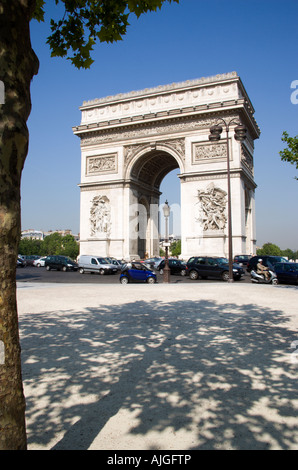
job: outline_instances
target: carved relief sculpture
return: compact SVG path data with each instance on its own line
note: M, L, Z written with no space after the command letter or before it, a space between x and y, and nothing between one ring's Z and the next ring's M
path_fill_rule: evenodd
M207 186L206 190L198 190L198 196L199 200L197 209L196 220L201 223L204 231L210 231L219 230L221 231L225 228L227 220L226 210L227 198L227 193L223 190L217 187L212 183Z
M92 237L99 233L103 233L110 237L111 227L111 215L110 202L107 196L100 196L102 195L93 197L90 213L91 235Z
M105 156L101 156L89 157L87 159L87 175L100 173L105 172L112 172L116 171L116 156L114 155L103 155Z
M195 144L194 149L194 161L195 163L205 161L203 160L212 159L226 159L227 152L226 148L226 142L221 142L215 144L213 143Z

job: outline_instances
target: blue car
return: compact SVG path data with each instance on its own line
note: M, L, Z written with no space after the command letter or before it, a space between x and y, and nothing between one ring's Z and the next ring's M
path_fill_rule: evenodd
M122 271L120 275L120 284L126 284L132 282L139 282L156 283L156 274L143 264L139 262L133 262L127 264L123 266Z
M278 281L282 283L282 282L290 284L298 284L298 263L291 263L293 262L286 263L282 262L284 263L277 263L274 268L274 270L278 279Z

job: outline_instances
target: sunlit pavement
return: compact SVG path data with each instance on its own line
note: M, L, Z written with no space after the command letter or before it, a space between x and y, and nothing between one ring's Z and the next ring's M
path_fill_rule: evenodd
M222 282L142 285L78 284L18 282L18 304L21 338L24 388L27 402L27 428L29 449L154 449L177 450L206 449L297 449L298 442L297 391L298 351L297 287L260 285Z

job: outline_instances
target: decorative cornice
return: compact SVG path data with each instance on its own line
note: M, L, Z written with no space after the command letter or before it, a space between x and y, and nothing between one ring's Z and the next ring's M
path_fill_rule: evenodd
M143 90L132 91L127 93L121 93L114 95L87 101L84 101L80 109L83 110L83 109L91 107L95 105L109 103L117 101L124 100L166 92L173 91L181 89L188 88L200 85L205 85L217 83L233 79L239 79L237 72L236 71L224 74L220 74L213 76L179 82L166 85L161 85L156 87L143 89Z
M179 132L185 132L208 128L209 128L216 123L219 117L239 118L239 115L235 109L225 110L220 112L204 114L199 116L195 115L183 116L177 117L170 119L156 120L154 123L150 122L135 123L129 127L129 125L100 129L88 129L84 130L80 133L76 132L81 139L81 146L83 147L96 144L112 142L135 139L141 139L152 136L159 136L173 134Z

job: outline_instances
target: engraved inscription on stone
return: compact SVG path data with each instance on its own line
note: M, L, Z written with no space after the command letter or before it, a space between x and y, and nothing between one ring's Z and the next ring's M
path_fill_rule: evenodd
M227 220L226 210L227 198L226 199L227 194L225 191L217 187L212 183L207 186L206 190L198 190L198 197L199 201L196 208L196 220L201 223L204 231L210 231L219 230L221 231L225 228Z
M89 175L97 174L102 173L112 173L117 171L117 155L115 154L108 154L110 155L106 155L87 157L86 164L86 174Z

